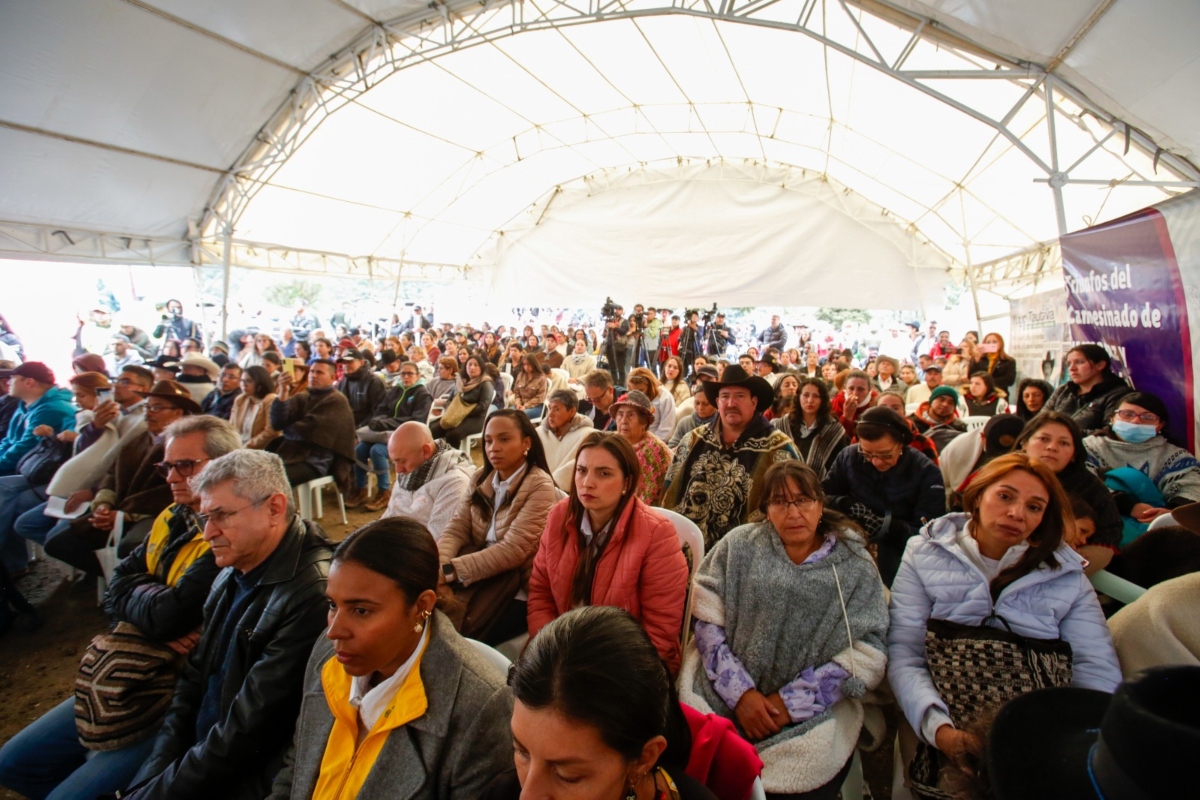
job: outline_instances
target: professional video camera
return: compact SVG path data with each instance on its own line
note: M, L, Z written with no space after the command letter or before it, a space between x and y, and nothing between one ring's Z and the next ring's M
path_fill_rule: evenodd
M601 309L601 315L604 321L611 321L615 318L616 310L619 307L612 300L611 296L607 296L604 304Z

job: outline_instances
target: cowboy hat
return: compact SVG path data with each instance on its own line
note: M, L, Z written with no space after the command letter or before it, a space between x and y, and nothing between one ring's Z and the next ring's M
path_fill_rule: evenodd
M201 354L192 352L185 355L179 363L180 368L191 366L200 367L205 371L210 381L214 381L218 378L221 367L215 362Z
M148 392L138 391L133 392L143 398L156 397L167 399L189 414L196 414L201 412L201 407L193 398L190 392L183 385L171 380L163 380L155 383Z
M709 381L703 382L704 392L710 404L716 407L718 394L722 388L746 388L756 399L756 411L760 412L771 406L774 401L774 392L770 383L763 378L750 375L739 365L730 365L725 368L721 381Z

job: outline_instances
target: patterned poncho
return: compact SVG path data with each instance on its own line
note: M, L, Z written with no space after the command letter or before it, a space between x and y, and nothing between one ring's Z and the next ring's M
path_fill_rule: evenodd
M672 462L673 452L661 439L648 431L638 443L633 446L640 467L641 475L636 488L636 496L648 505L656 505L663 491L665 478Z
M687 517L697 524L705 538L705 550L709 550L731 529L748 521L749 516L758 506L762 477L770 466L779 461L798 459L799 455L790 437L774 428L761 415L757 415L738 439L728 446L722 443L719 415L712 423L698 427L680 441L667 476L667 490L660 505Z

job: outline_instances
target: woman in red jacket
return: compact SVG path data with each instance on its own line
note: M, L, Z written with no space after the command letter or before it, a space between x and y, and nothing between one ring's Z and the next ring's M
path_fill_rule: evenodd
M625 609L642 625L674 676L680 666L680 635L689 576L688 567L672 523L633 495L639 476L638 461L631 446L621 436L596 431L584 439L577 453L571 495L551 510L535 559L528 589L528 621L530 638L535 637L540 629L565 612L582 605L616 606Z

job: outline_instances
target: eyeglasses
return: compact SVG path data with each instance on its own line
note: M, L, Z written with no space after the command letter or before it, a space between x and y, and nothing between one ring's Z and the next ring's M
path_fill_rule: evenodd
M224 526L233 516L249 508L259 506L273 495L267 495L240 508L230 511L218 510L207 513L196 514L196 520L201 528L205 528L211 522L219 528Z
M183 460L172 462L165 461L156 463L155 465L156 470L162 477L167 478L173 468L182 478L189 478L194 474L197 466L204 463L212 459L201 459L199 460Z
M409 371L401 371L400 374L403 377L415 377L419 376L417 372Z
M889 463L898 459L903 451L903 445L891 452L882 454L878 453L872 453L862 450L860 445L859 455L868 462L873 463Z
M802 512L806 512L812 509L816 505L818 501L813 498L804 496L789 500L773 500L769 501L768 505L774 508L784 510L793 509Z
M1138 421L1150 424L1156 424L1162 420L1158 415L1148 412L1139 413L1129 410L1118 410L1115 415L1123 421L1132 422Z

